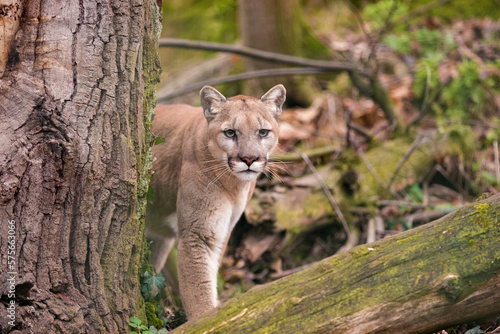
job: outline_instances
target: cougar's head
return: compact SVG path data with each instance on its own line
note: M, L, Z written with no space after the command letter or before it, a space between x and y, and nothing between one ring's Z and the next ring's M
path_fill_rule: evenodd
M281 113L286 94L284 86L280 84L273 87L259 99L247 96L240 95L227 99L213 87L205 86L200 92L204 115L208 122L208 148L213 158L229 169L231 173L241 180L246 181L255 180L259 174L265 170L270 155L278 142L278 128L277 117Z

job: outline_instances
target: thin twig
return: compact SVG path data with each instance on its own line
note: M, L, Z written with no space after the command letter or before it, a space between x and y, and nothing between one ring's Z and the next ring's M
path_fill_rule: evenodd
M349 107L347 107L345 108L346 126L346 147L348 147L348 149L351 145L350 137L351 127L351 123L352 113Z
M371 134L372 138L366 137L359 141L361 142L360 145L357 146L353 149L359 153L361 146L362 145L368 142L372 139L377 135L388 128L390 128L392 131L392 127L390 123L388 121L386 124L378 128L374 131Z
M376 241L376 230L375 217L374 219L373 217L368 220L367 228L367 232L366 243L368 244L373 242Z
M428 98L431 81L431 72L430 68L426 63L426 69L427 73L426 84L423 101L422 104L420 112L420 114L424 114L426 112L427 106L427 100Z
M500 185L500 161L499 154L498 141L494 141L493 144L494 151L494 155L496 171L497 184Z
M164 38L159 40L159 47L173 47L214 51L224 52L228 52L258 59L274 62L284 63L302 66L312 67L324 69L332 71L355 71L364 75L368 75L367 71L354 64L345 62L331 61L314 60L266 51L251 48L237 45L199 41L194 41L171 38Z
M409 150L408 150L400 161L391 178L387 187L387 189L390 189L392 185L404 164L417 149L423 144L428 141L429 138L424 136L418 136L414 141L411 146Z
M280 278L293 274L309 267L313 265L318 262L312 262L314 263L309 263L301 266L283 271L281 272L273 273L269 276L273 279L277 279Z
M324 132L310 129L310 128L305 125L281 120L279 124L287 124L295 128L308 133L314 136L332 139L341 139L344 137L343 136Z
M416 203L408 201L398 200L379 200L378 203L379 206L399 206L408 207L414 209L424 209L428 207L429 206L421 203Z
M377 239L379 239L383 237L385 230L385 226L383 218L379 215L381 214L376 214L374 218L375 220L376 229L376 233Z
M361 15L361 14L356 6L349 0L343 0L344 3L348 6L351 11L355 16L358 23L365 36L368 40L370 45L371 43L372 45L372 38L370 32L366 29L366 25L364 20Z
M294 148L295 151L299 153L313 173L322 187L323 190L327 196L334 210L342 223L348 240L351 240L351 233L347 222L345 218L337 204L331 192L322 177L317 170L307 155L298 148Z
M382 187L387 188L387 183L380 177L364 154L364 152L360 149L358 149L357 152L360 157L369 171L374 177L377 181Z
M453 0L437 0L439 1L432 2L421 6L396 19L390 23L390 25L386 27L384 27L385 31L386 32L396 26L402 23L406 23L410 21L410 20L431 10L435 8L443 5ZM379 32L375 33L379 34Z
M376 38L374 40L375 43L378 43L385 33L388 30L392 23L391 22L393 16L398 6L398 0L393 0L393 2L388 15L387 16L384 26L380 29L377 32Z
M405 217L405 221L409 226L413 227L413 223L426 223L435 220L444 216L451 212L448 210L434 210L430 211L422 211L414 213L411 214Z
M348 62L313 60L245 47L229 44L213 43L201 41L192 41L180 39L168 38L159 40L159 47L173 47L235 53L241 55L273 62L278 62L303 66L320 69L326 72L339 72L343 71L348 72L352 83L361 93L371 98L380 106L390 123L396 127L396 117L389 97L386 91L371 70L364 68L360 68L358 65ZM220 79L224 82L242 80L251 76L247 73L242 77L227 79ZM269 72L261 72L261 76L278 75L276 74L270 74L269 70L265 70ZM363 82L362 76L369 78L370 85ZM296 74L306 74L303 72ZM163 97L160 102L165 100ZM255 77L255 73L251 74Z
M321 74L320 73L332 72L328 69L324 69L313 67L307 67L303 68L292 68L270 69L246 72L245 73L211 79L195 83L185 87L177 91L165 94L158 94L157 99L159 103L164 103L171 99L200 89L206 85L212 85L212 86L224 83L269 76L292 75Z
M316 148L311 150L304 153L309 157L314 157L312 158L327 156L334 154L339 152L339 146L327 146L325 147ZM287 162L292 162L296 161L303 160L302 156L299 152L292 153L285 153L272 155L270 159L286 163Z
M349 122L348 125L348 127L364 136L366 138L366 142L370 142L374 138L373 134L370 133L369 130L362 126L353 122Z

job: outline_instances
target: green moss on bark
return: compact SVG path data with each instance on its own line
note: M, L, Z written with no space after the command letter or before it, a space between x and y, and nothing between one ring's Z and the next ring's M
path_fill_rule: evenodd
M148 244L144 234L146 210L147 198L147 193L152 173L152 164L153 160L151 152L151 148L154 142L154 137L149 129L153 118L156 105L156 86L160 81L161 68L158 50L158 42L161 32L161 10L156 4L155 0L150 0L152 10L149 25L146 29L147 33L144 33L142 58L143 62L144 98L143 102L144 114L144 124L146 125L144 150L141 153L142 161L138 186L137 216L140 220L140 225L139 232L137 236L139 245L143 245L141 252L141 258L135 269L135 276L140 283L140 278L146 271L155 272L149 262L150 252ZM163 322L156 316L156 304L144 301L139 288L139 292L137 297L138 305L138 317L148 324L159 328L163 327Z

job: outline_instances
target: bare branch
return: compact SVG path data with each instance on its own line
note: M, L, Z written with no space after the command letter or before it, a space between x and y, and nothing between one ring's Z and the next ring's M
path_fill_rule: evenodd
M389 191L391 187L404 164L415 151L423 144L429 140L429 138L424 136L418 136L414 141L411 146L409 150L408 150L400 161L390 180L388 186L387 184L387 188Z
M302 67L300 68L292 68L270 69L256 71L252 71L234 75L211 79L192 84L172 93L165 93L167 94L158 93L157 98L158 103L164 103L171 99L199 89L206 85L212 85L212 86L224 83L237 81L269 76L290 75L302 75L326 73L331 71L327 69L312 67Z
M345 218L337 204L331 192L328 188L326 184L307 155L303 152L297 148L294 148L301 156L316 177L321 186L323 190L327 196L332 206L340 220L341 221L347 236L348 242L350 242L352 238L350 229Z
M438 0L433 2L423 5L411 11L397 19L393 21L388 25L382 28L386 32L393 28L399 24L407 22L412 19L429 11L433 9L441 6L453 0ZM380 34L380 30L379 32L376 34Z
M333 72L346 71L350 72L355 71L367 76L368 72L364 69L360 68L355 64L345 62L331 61L313 60L261 50L236 45L198 41L194 41L171 38L159 39L159 47L172 47L213 51L224 52L228 52L258 59L274 62L284 63L294 65L311 67L324 69Z
M370 45L372 44L372 38L370 33L366 27L365 21L362 17L360 12L356 6L349 0L343 0L344 3L348 6L351 11L355 16L362 31L366 38L367 38Z

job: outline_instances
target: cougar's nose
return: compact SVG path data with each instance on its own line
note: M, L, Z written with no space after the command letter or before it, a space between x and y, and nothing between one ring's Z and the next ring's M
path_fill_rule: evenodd
M243 157L239 156L240 160L241 160L247 164L247 166L251 166L251 164L259 159L259 157L253 156L245 156Z

